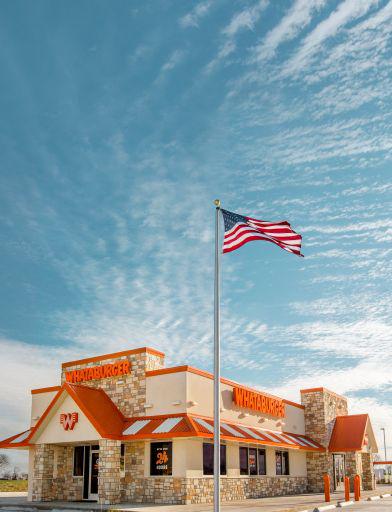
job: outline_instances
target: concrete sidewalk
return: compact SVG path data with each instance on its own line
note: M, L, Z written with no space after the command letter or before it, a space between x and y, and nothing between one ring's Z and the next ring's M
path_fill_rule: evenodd
M209 512L213 509L211 504L185 505L162 505L140 504L124 504L108 506L102 506L95 502L45 502L35 503L27 502L27 496L21 496L8 496L15 493L0 493L0 510L11 512L17 511L30 512L35 512L39 510L50 510L54 511L79 510L85 512L113 511L118 512L124 511L131 512ZM300 495L254 499L237 502L226 502L221 505L222 512L296 512L308 510L310 512L316 508L325 505L323 494L304 494ZM386 493L392 493L392 486L378 486L376 491L363 492L361 498L366 500L368 496L378 495ZM344 501L344 493L332 493L331 498L331 504L335 504L340 501Z

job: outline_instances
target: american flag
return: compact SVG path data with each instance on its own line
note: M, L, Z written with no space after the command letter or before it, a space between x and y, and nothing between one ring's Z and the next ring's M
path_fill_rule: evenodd
M301 253L301 247L302 237L293 230L287 221L275 222L270 222L259 220L221 209L223 215L225 230L223 245L223 253L232 252L248 242L255 240L262 240L271 242L277 245L283 249L299 256L303 256Z

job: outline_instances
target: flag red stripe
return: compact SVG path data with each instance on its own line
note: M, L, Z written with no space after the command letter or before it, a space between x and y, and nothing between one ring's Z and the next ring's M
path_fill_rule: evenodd
M224 253L233 251L245 244L249 242L258 240L271 242L285 250L302 257L301 251L302 237L292 229L288 221L270 222L260 220L249 217L241 216L225 210L221 210L225 219L225 226L227 230L224 235L223 250Z
M233 246L228 248L223 247L223 253L226 253L231 252L237 249L247 243L251 241L259 240L262 241L267 241L273 243L286 250L300 256L304 256L300 253L300 249L297 250L292 248L285 247L281 244L276 241L272 240L268 238L263 238L263 237L259 235L260 236L250 236Z

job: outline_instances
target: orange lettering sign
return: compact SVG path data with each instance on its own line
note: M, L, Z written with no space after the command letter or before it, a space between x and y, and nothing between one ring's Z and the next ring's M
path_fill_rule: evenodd
M282 418L285 417L285 406L283 400L267 396L263 394L242 388L238 387L233 387L233 401L238 407L251 409L263 413Z
M117 376L125 375L130 373L130 363L128 360L124 360L114 363L112 363L99 366L90 367L83 369L79 370L75 370L69 371L65 373L66 382L72 383L85 382L83 381L95 380Z
M159 452L157 455L157 459L156 464L159 465L165 464L169 461L168 456L166 451L162 451L164 452Z

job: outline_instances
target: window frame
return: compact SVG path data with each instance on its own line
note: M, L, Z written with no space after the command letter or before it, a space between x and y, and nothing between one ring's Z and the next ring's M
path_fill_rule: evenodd
M72 473L72 477L75 478L83 478L85 473L84 469L85 463L85 445L75 445L73 448L73 454ZM77 449L81 449L82 455L81 465L82 467L82 474L75 474L75 465L76 457L75 457Z
M126 445L125 443L121 443L120 448L120 471L121 477L124 477L125 475L125 459L126 449Z
M239 462L240 476L248 476L252 477L265 476L267 475L267 453L265 448L260 448L252 446L239 446ZM256 450L256 472L251 473L251 468L249 458L249 450ZM247 463L247 471L245 474L245 469L241 467L241 451L246 450L247 458L246 457ZM264 469L265 473L260 473L260 469L259 458L260 453L264 453Z
M249 476L258 476L258 452L257 448L251 447L249 447L248 450L248 464ZM253 466L251 466L251 461L250 463L251 458L250 453L252 449L252 453L255 452L255 465Z
M267 474L267 452L265 448L258 448L257 451L257 456L258 472L258 476L266 476ZM260 461L259 456L260 458L260 453L263 453L264 457L264 471L262 474L260 471Z
M289 451L287 450L276 450L275 453L275 470L276 476L289 476L290 474L290 462ZM278 456L280 456L281 462L281 470L278 474L277 467Z
M213 457L213 447L214 447L213 443L206 442L202 442L202 456L203 472L203 476L213 476L213 466L214 462ZM227 476L227 445L222 443L220 446L221 463L220 468L220 476ZM204 447L207 446L211 446L212 448L212 472L205 472L204 455ZM222 462L224 458L224 466L222 469ZM224 452L224 457L222 457L222 452Z

